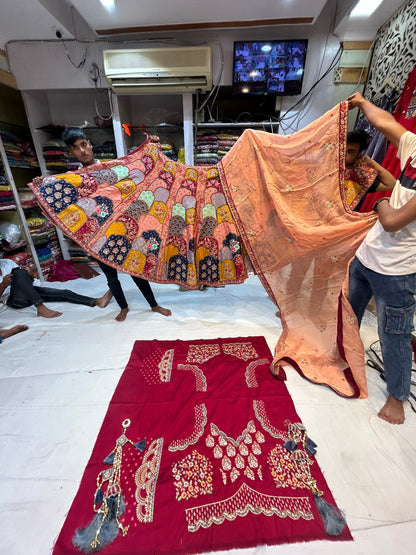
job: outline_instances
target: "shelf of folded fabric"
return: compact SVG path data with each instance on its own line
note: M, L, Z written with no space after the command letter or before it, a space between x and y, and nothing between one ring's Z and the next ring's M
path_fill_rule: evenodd
M144 124L136 125L126 124L122 124L125 133L129 140L128 153L132 151L142 144L146 140L148 135L152 142L157 142L165 155L174 161L185 162L180 153L183 148L184 141L183 132L183 123L177 123L170 124L166 123L161 123L152 125Z
M31 272L36 277L43 278L39 261L34 259L36 253L26 221L24 211L20 203L18 192L2 141L0 137L1 164L0 183L0 192L7 194L0 197L3 200L1 214L0 222L6 225L6 232L2 224L2 230L0 237L0 256L14 260L17 264ZM20 232L16 235L14 231L10 232L11 228ZM10 203L10 192L14 200Z
M195 151L195 165L215 165L223 158L236 142L244 129L239 132L238 131L224 128L224 130L219 132L214 132L210 129L206 131L198 131L196 140Z
M6 152L8 163L11 168L39 168L39 164L36 157L35 151L31 142L29 141L24 141L6 129L0 129L0 135L3 141L4 148Z
M79 163L74 168L70 167L70 161L65 143L59 139L52 139L43 143L42 150L45 165L49 174L57 174L64 173L72 169L78 169Z
M56 259L55 259L51 249L48 246L40 248L36 248L38 258L42 271L44 278L47 279L51 272L54 265Z
M56 260L62 257L58 239L56 229L53 225L45 216L37 214L35 210L25 218L29 229L30 235L36 251L37 256L44 278L47 279Z
M197 133L195 148L195 164L200 165L209 164L209 165L218 163L232 147L241 135L247 129L254 129L277 133L279 125L277 121L273 120L264 120L262 121L247 121L241 122L237 121L219 122L221 121L202 122L194 123Z
M109 141L98 145L92 144L94 158L101 162L105 162L113 160L117 158L116 147L114 141Z
M36 198L33 192L27 187L23 188L20 188L18 192L19 196L20 203L23 209L24 210L28 210L32 208L36 208L38 205Z
M16 206L14 198L13 191L7 180L4 176L0 174L0 211L15 210Z
M152 136L152 142L158 142L161 149L164 154L169 158L174 161L178 161L184 163L184 160L181 160L181 154L182 156L181 149L183 152L183 147L176 150L173 144L165 142L156 141L156 136ZM136 149L140 145L134 145L128 149L128 153L129 153Z
M92 261L91 260L88 254L80 247L74 242L72 240L68 239L67 238L68 244L68 253L71 261L76 262L84 262L89 263Z
M3 166L0 161L0 210L13 210L17 208L15 203L14 196L12 188L8 182L7 178L2 174L3 170Z

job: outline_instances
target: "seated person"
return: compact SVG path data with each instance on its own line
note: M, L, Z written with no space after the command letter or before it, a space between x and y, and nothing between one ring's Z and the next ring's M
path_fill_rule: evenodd
M29 326L25 325L16 325L11 328L7 329L1 329L0 332L0 342L1 344L3 340L19 333L27 330Z
M351 210L358 211L368 193L392 190L396 183L396 179L391 173L369 157L360 153L367 148L369 141L369 135L363 130L355 130L347 133L347 142L345 156L345 178L346 200Z
M33 279L27 270L19 267L13 260L7 259L0 259L0 299L10 307L16 309L24 308L34 305L37 310L37 317L53 318L58 317L63 313L54 311L45 306L44 301L55 302L68 302L76 304L80 304L92 307L97 306L103 308L107 306L112 297L111 291L107 291L101 298L94 298L80 295L68 289L63 290L45 287L41 287L33 285ZM4 293L10 286L10 291L9 296L3 300Z

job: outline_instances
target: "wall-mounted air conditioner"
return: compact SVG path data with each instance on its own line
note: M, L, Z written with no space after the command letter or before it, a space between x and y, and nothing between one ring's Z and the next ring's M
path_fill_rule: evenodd
M170 92L174 93L193 92L197 90L206 91L212 89L211 50L210 46L180 47L175 47L140 49L127 49L105 50L103 52L105 75L114 93L130 94L165 93Z

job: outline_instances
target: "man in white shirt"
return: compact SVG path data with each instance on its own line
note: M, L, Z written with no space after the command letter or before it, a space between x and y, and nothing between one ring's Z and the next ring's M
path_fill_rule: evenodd
M18 266L13 260L7 259L0 259L0 299L10 307L16 309L24 308L34 305L37 310L37 317L53 318L58 317L63 313L54 311L45 306L44 302L67 302L89 306L98 306L102 308L106 307L111 299L112 295L109 291L100 298L93 298L78 294L68 289L59 289L35 286L31 277L28 271Z
M373 209L377 211L379 219L371 229L358 249L350 268L349 300L360 325L366 306L373 295L377 309L378 331L384 364L388 398L377 416L393 424L402 424L405 418L403 404L410 394L412 359L411 336L415 308L416 278L416 135L408 131L389 113L375 106L370 102L364 99L359 92L348 98L350 109L357 108L361 109L371 124L383 133L398 150L402 173L396 183L390 199L384 198L376 202Z

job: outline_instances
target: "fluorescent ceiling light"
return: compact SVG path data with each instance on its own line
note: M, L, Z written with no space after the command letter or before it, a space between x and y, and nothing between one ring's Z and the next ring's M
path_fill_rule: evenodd
M264 52L269 52L271 49L272 48L271 45L265 44L267 45L262 46L261 50Z
M115 0L100 0L101 4L107 9L112 9L114 8Z
M360 0L350 14L350 17L367 17L371 15L379 6L383 0Z

